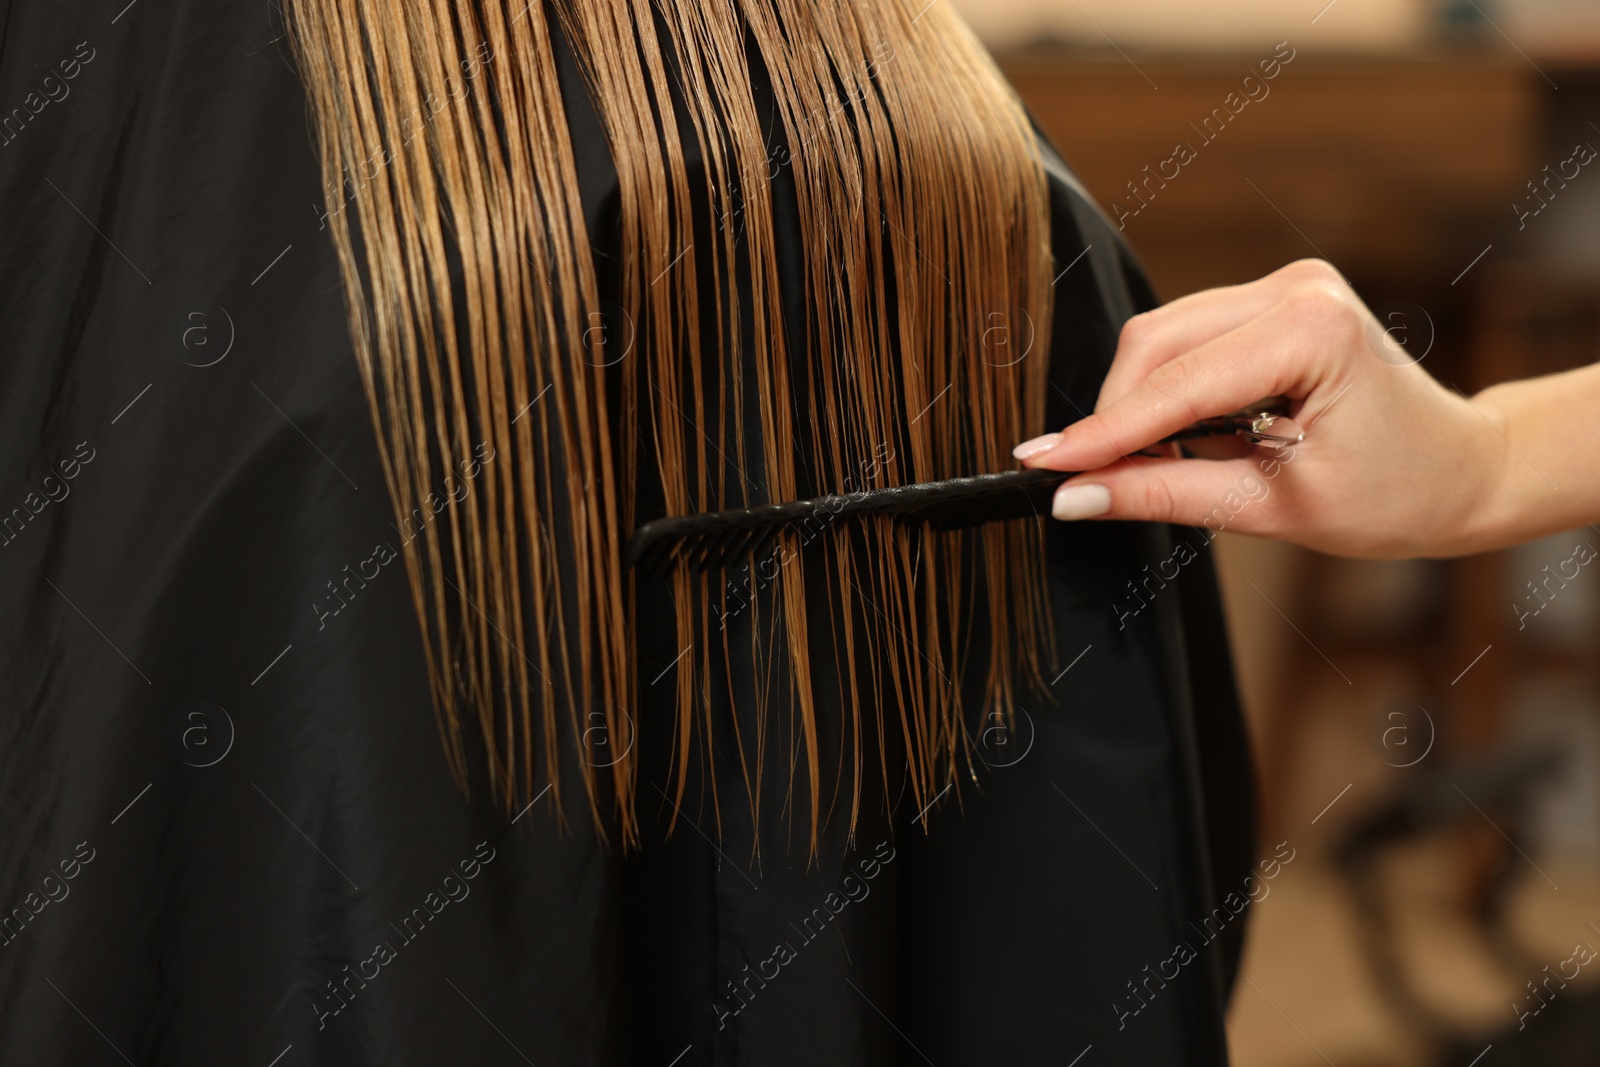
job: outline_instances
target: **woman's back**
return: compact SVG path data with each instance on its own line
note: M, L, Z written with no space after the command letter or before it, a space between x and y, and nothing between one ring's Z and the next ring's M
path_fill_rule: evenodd
M111 1045L131 1062L239 1059L351 1063L519 1062L624 1063L1013 1062L1093 1048L1093 1062L1223 1062L1219 1006L1240 920L1212 921L1212 884L1240 885L1250 861L1240 806L1214 790L1215 762L1242 759L1211 580L1203 557L1149 591L1132 619L1113 607L1174 552L1164 530L1139 526L1050 531L1047 574L1056 661L1043 698L1022 697L1014 726L984 717L982 677L959 676L978 786L912 803L894 694L860 698L869 758L851 842L850 702L816 700L819 829L813 859L809 822L802 720L775 709L768 744L694 749L679 797L677 670L705 650L683 648L665 588L639 590L634 712L566 720L554 791L540 750L526 808L497 796L475 719L453 744L472 788L465 800L442 750L404 553L457 543L454 528L518 452L485 435L428 507L397 523L349 333L323 182L277 12L271 5L137 5L63 29L40 11L13 10L0 54L0 91L23 111L0 150L6 241L0 314L15 357L4 366L0 655L15 698L0 721L0 819L8 858L0 968L0 1062L91 1062ZM1123 319L1150 299L1111 229L1073 191L1061 170L1046 185L1057 276L1048 356L1048 423L1089 411ZM607 139L578 60L561 46L549 77L563 89L598 298L626 309L625 232ZM777 167L770 206L785 326L807 353L804 222L792 166ZM720 616L703 617L720 665L705 737L748 721L765 682L748 642L757 610L726 620L747 642L721 649ZM602 842L585 808L585 760L598 780L618 750L637 762L638 847ZM648 409L615 407L608 418L618 440L639 433L640 500L648 503L653 455ZM915 620L870 595L847 602L885 646ZM479 629L528 664L535 685L548 644ZM749 217L700 206L706 233L749 233ZM600 369L646 395L642 351ZM469 585L446 631L496 607ZM1174 979L1150 982L1144 968L1169 970L1180 940L1194 949ZM506 58L491 51L461 84L478 83ZM499 416L520 428L540 412L516 403ZM812 661L833 671L841 654L819 640ZM605 336L650 338L623 315ZM746 797L762 797L759 856ZM698 418L675 430L695 449Z

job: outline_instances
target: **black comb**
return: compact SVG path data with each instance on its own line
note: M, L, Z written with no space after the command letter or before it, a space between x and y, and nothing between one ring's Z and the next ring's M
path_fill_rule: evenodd
M886 517L900 523L949 530L1048 514L1054 491L1075 472L1029 469L958 478L654 520L639 527L624 546L623 565L656 576L681 563L696 572L731 568L770 549L785 527L793 525L801 532L826 528L839 521ZM1303 431L1287 417L1288 400L1274 396L1229 415L1205 419L1163 439L1170 442L1234 433L1256 443L1291 444L1303 439Z

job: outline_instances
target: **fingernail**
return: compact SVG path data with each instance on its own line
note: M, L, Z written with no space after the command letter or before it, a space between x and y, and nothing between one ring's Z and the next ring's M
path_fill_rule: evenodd
M1066 521L1085 519L1105 514L1111 508L1111 497L1108 489L1101 484L1063 485L1054 496L1052 514L1055 519Z
M1016 459L1022 460L1052 448L1059 442L1061 435L1057 433L1050 433L1025 441L1014 448L1013 454Z

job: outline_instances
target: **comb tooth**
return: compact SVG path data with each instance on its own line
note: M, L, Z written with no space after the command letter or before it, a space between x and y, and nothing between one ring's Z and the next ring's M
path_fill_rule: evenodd
M671 569L676 543L669 540L663 540L652 547L648 557L647 572L653 579L661 579L667 576Z
M664 573L673 571L677 567L692 563L698 538L697 535L690 534L673 540L666 551L662 565Z
M775 523L757 531L758 536L746 555L758 563L764 558L764 554L775 542L782 529L782 525Z
M714 561L731 538L738 532L735 527L709 532L697 546L691 566L697 573L703 573L712 567Z
M735 529L734 536L729 539L716 563L717 568L727 571L737 567L756 532L756 528L752 526L742 525Z
M685 570L692 571L696 569L696 562L702 549L705 534L692 534L684 537L673 544L667 566L670 571Z
M721 563L724 570L736 568L748 557L750 550L761 535L761 527L752 527L746 530L741 530L740 535L732 542Z
M722 543L728 534L727 530L709 530L694 546L694 560L691 564L698 575L706 573L717 556L718 550L722 549Z

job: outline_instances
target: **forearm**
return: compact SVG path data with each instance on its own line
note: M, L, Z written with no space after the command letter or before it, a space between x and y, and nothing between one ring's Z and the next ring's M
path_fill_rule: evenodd
M1600 521L1600 372L1599 364L1555 375L1501 384L1481 392L1471 400L1501 441L1499 462L1486 494L1479 527L1473 538L1477 551L1499 548Z

